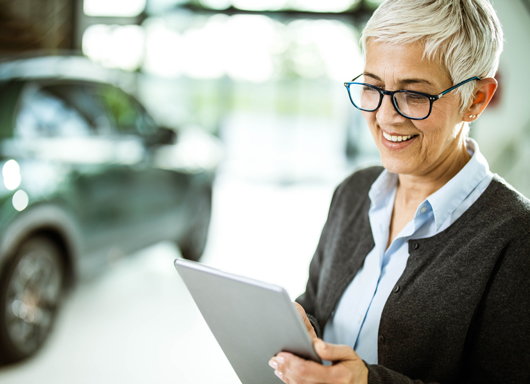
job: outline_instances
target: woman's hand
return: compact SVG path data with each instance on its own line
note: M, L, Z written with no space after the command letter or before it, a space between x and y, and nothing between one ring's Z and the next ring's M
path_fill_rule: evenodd
M314 339L314 344L315 350L321 359L333 362L333 366L326 366L309 360L305 360L287 352L281 352L269 361L269 365L275 369L275 373L284 383L291 384L308 384L312 383L331 384L367 384L368 380L368 369L364 363L351 347L344 345L338 345L326 343L320 339Z
M296 302L294 302L294 304L300 315L303 321L303 322L307 329L310 335L313 340L317 339L317 336L315 331L309 319L308 318L304 309L301 305Z

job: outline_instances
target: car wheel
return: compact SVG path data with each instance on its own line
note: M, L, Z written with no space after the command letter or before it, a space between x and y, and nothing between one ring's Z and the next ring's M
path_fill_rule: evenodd
M60 248L48 238L39 236L31 238L23 243L7 267L0 283L0 356L5 364L20 360L34 354L43 344L47 338L52 328L63 291L64 271Z
M212 206L212 194L210 190L205 196L198 205L193 217L193 220L187 233L178 243L182 257L189 260L198 261L201 257L205 248L208 236L208 231L210 222Z

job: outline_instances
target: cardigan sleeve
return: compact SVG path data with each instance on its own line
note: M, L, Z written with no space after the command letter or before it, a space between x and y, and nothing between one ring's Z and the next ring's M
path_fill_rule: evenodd
M323 311L323 294L330 293L329 281L326 289L326 279L329 280L329 273L336 273L329 270L330 262L333 258L332 251L337 242L345 215L365 207L367 200L369 205L368 192L372 184L383 171L382 167L377 166L363 169L354 173L344 180L334 191L327 218L320 237L318 245L309 267L309 276L306 286L305 293L295 299L305 310L317 334L321 339L327 313L331 312L330 306ZM331 288L333 292L332 296L343 291L344 287L340 288L335 286ZM348 268L340 268L339 272L356 273ZM333 279L336 280L347 281L347 276L341 276L346 279ZM333 302L327 297L327 302ZM367 247L372 249L373 244ZM341 253L340 257L345 258ZM371 238L371 233L367 237ZM361 264L362 260L356 264Z
M297 302L304 308L313 326L318 337L322 339L322 330L315 315L316 307L316 302L319 285L322 261L328 241L329 236L329 227L334 215L334 208L336 205L342 184L341 184L334 191L331 202L327 220L325 224L314 255L311 261L309 269L309 277L306 286L305 292L295 300Z

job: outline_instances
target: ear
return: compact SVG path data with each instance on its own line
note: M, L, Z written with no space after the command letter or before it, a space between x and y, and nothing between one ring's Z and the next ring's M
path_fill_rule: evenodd
M471 104L464 112L463 121L470 122L475 121L485 109L491 100L497 88L498 84L495 78L484 78L478 82L473 95L473 99Z

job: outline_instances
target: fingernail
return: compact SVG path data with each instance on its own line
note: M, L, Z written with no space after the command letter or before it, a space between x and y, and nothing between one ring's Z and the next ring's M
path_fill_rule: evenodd
M275 369L277 369L278 365L278 363L274 360L270 360L269 362L269 366Z
M274 373L277 375L275 376L278 376L281 380L283 377L283 373L277 370L276 369Z
M278 363L283 364L285 361L284 357L281 356L277 356L276 359L278 362Z

